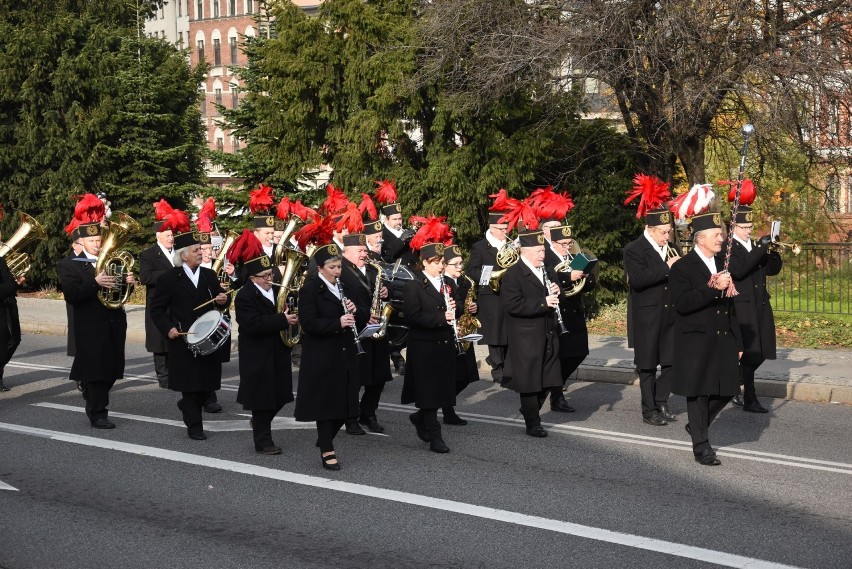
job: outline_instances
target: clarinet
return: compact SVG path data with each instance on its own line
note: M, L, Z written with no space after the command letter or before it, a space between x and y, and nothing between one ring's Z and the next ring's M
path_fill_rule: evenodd
M453 315L452 325L456 347L457 347L458 355L464 355L465 351L462 343L459 338L456 317ZM445 278L442 272L441 276L441 286L447 309L448 311L450 308L450 301L449 290L446 284Z
M559 305L557 304L555 311L556 319L560 328L560 334L565 334L569 332L565 326ZM550 292L550 282L546 272L546 268L543 264L542 267L543 283L549 294Z
M356 324L353 324L351 328L353 332L355 344L357 349L357 355L363 355L365 352L361 344ZM338 291L344 311L347 316L351 314L347 306L347 298L343 294L341 284L339 278L336 283Z

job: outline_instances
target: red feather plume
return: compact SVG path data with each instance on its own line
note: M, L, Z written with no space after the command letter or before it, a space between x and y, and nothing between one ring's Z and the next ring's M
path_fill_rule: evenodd
M650 176L642 173L637 173L634 177L633 181L634 185L632 191L627 191L627 198L624 202L625 205L629 203L638 197L640 198L637 213L637 218L643 218L647 212L660 208L671 196L669 187L669 183L665 182L654 176Z
M213 231L212 222L216 217L215 203L214 198L209 197L204 203L199 211L196 220L196 226L199 231L209 233Z
M513 198L508 198L506 201L506 207L505 214L500 218L499 223L508 223L507 231L511 232L515 227L520 225L528 230L534 230L538 228L539 224L539 219L535 211L526 200L520 200Z
M538 188L527 198L528 202L540 219L564 219L575 205L570 195L566 193L557 193L553 191L553 186L548 186L544 188Z
M272 187L265 184L260 184L258 188L249 192L249 209L253 214L264 213L274 206L274 199Z
M741 190L740 200L739 204L748 206L752 205L756 197L756 189L751 179L747 178L743 180ZM728 201L733 203L735 199L737 181L726 180L717 182L720 185L730 185L731 188L728 194Z
M81 223L99 223L103 220L105 213L105 205L95 194L87 193L81 196L77 196L78 201L75 207L74 217Z
M159 201L153 204L155 215L155 220L160 221L164 220L174 209L165 199L160 199Z
M501 188L498 193L487 196L494 199L492 206L488 209L491 211L498 212L507 211L509 207L508 196L506 190Z
M316 221L319 219L319 215L317 211L302 204L300 200L298 200L290 204L290 209L291 213L299 217L302 221L306 221L309 219L312 221Z
M409 219L411 224L421 224L416 233L410 242L411 251L418 251L426 244L439 242L449 246L452 242L453 238L453 233L450 227L445 222L447 216L431 216L427 217L413 216Z
M326 187L327 197L319 209L324 215L335 214L344 210L348 207L349 201L345 194L331 183L328 183Z
M330 215L321 219L305 225L295 232L294 236L301 250L306 252L308 244L323 245L330 243L332 239L335 226L334 220Z
M75 219L77 218L72 218L68 225L64 229L66 233L71 234L80 224L79 220Z
M183 210L174 209L163 221L161 228L161 231L171 230L175 234L185 233L190 231L190 220L187 214Z
M261 242L250 230L245 229L241 235L236 239L228 250L226 255L229 262L233 264L240 262L245 262L258 257L264 254Z
M359 206L359 211L362 215L366 212L369 220L374 221L378 219L378 213L374 202L372 198L366 193L362 193L362 200Z
M293 204L286 195L284 196L277 205L276 214L277 217L282 220L286 220L290 214L294 214L293 209Z
M336 230L339 232L345 228L350 234L359 233L363 230L363 222L361 213L357 205L353 202L349 202L346 210L336 224Z
M395 186L395 182L386 179L381 181L376 180L377 188L375 195L375 201L384 205L392 204L397 202L397 190Z

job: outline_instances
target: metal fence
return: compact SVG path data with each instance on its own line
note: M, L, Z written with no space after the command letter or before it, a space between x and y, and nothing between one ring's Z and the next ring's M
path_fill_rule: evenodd
M772 296L771 303L775 311L785 311L830 314L852 314L852 243L804 243L798 256L786 248L782 254L784 265L780 274L767 278L767 285Z

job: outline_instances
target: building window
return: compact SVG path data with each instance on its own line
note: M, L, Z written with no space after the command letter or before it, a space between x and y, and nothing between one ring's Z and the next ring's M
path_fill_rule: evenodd
M228 14L231 16L236 15L236 0L228 0Z
M200 111L201 117L206 117L207 115L207 105L206 96L202 91L202 95L200 103Z
M216 137L215 146L216 144L216 150L220 152L224 152L224 144L223 137Z
M826 185L826 200L825 204L827 212L839 212L839 197L840 189L839 178L835 175L830 175Z
M253 0L246 0L246 13L249 14L254 13Z
M197 50L198 60L201 61L205 59L205 54L204 52L205 48L204 44L204 40L198 40L197 45Z
M221 88L218 88L214 90L215 94L215 101L216 105L221 106L222 104L222 92Z
M232 148L234 153L238 152L240 149L240 143L239 138L235 137L232 137Z
M846 196L845 213L852 213L852 174L849 174L847 181Z
M220 8L219 4L219 0L212 0L213 10L213 18L217 18L220 16L219 9Z
M177 44L178 48L182 50L184 46L184 42L183 33L184 32L180 31L178 33L178 39Z
M221 50L220 39L213 39L214 55L214 66L221 66Z
M231 91L231 105L233 109L234 109L238 108L239 104L239 99L238 92L235 85L234 87L232 84Z
M837 99L832 99L829 103L828 114L829 112L828 121L828 135L834 138L838 136L839 110L839 103Z
M236 66L238 57L237 37L229 37L230 57L230 63Z
M197 0L196 19L198 20L203 19L203 0Z
M183 16L182 11L183 13L183 8L182 6L183 0L178 0L177 3L177 14L179 17Z

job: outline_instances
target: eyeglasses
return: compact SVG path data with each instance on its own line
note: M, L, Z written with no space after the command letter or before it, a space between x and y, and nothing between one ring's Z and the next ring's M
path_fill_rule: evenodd
M741 225L737 224L737 227L744 230L751 230L753 229L753 225Z
M273 276L272 272L267 274L263 274L251 275L255 278L263 280L269 280L269 281L273 280Z
M662 235L667 235L671 233L673 231L670 229L665 229L653 228L654 230Z
M509 228L505 227L498 227L493 225L489 227L493 230L501 232L507 232Z
M454 263L444 263L448 266L451 266L456 267L460 269L464 267L464 263L462 262L456 262Z

